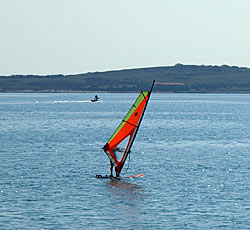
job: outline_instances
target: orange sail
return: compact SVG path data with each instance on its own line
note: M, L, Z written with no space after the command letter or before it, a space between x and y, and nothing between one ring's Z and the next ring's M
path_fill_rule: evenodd
M141 122L149 100L154 84L154 80L150 91L141 91L141 92L132 106L114 133L108 141L104 146L103 149L111 161L115 166L116 173L119 175L127 158L127 157L130 152L133 142L135 138ZM120 148L120 145L126 141L127 141L124 149ZM122 155L120 159L117 156L117 151L122 152Z

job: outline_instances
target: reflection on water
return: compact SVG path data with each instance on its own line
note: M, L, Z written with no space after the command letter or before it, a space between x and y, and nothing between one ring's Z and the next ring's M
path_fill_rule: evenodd
M120 180L115 179L107 181L108 194L111 206L111 210L115 210L115 216L114 214L115 221L114 226L113 224L114 229L122 229L121 226L126 226L126 229L135 229L139 226L145 221L143 216L145 216L140 214L145 213L145 207L143 204L145 193L142 187L139 183L135 182L130 182L130 179L126 180Z
M136 184L122 180L112 179L110 180L109 180L107 184L110 190L111 191L115 193L127 193L132 194L139 193L141 190L141 185L137 184Z

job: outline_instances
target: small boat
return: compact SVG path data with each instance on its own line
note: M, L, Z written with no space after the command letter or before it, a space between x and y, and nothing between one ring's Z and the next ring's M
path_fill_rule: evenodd
M102 148L107 155L113 166L115 166L116 178L120 178L120 174L122 169L129 154L139 128L149 100L155 82L154 80L150 91L142 91L137 98L131 108L107 143ZM97 175L96 178L110 178L109 176L105 176ZM130 176L131 177L140 177L144 175L142 172L141 174ZM120 156L118 156L118 152L121 152ZM124 147L120 147L123 145L124 143Z
M96 95L95 96L92 100L91 98L91 102L94 102L101 101L101 98Z

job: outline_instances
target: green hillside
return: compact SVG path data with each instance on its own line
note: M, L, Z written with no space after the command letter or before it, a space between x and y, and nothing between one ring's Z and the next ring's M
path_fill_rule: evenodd
M156 85L154 91L165 92L186 92L209 93L215 92L218 93L250 93L250 69L241 67L232 66L208 66L186 65L178 64L174 66L130 69L116 71L98 72L88 73L73 75L49 75L45 76L33 75L22 75L0 76L0 92L64 92L79 91L90 92L95 91L118 92L138 92L139 90L148 89L151 85L153 79L159 82L170 82L185 83L181 86L174 86Z

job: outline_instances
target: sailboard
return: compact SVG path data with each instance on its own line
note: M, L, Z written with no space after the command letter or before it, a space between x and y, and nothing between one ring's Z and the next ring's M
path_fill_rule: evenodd
M144 175L144 173L140 173L140 174L125 176L114 177L107 175L102 176L104 175L96 175L96 178L107 179L114 179L129 178L134 178L143 177Z
M153 81L150 91L141 91L134 103L128 112L106 144L102 148L107 155L110 160L115 167L116 177L119 178L123 167L130 152L137 133L141 124L142 120L152 92L154 85L155 81ZM132 178L137 177L143 176L145 174L137 174L140 176L131 176ZM120 146L125 143L124 147ZM119 158L118 153L121 153Z

